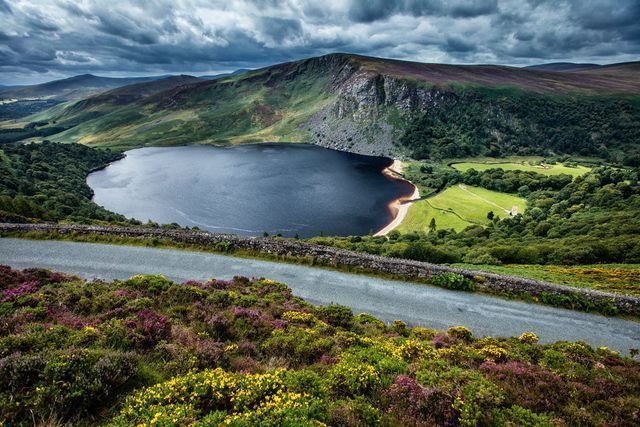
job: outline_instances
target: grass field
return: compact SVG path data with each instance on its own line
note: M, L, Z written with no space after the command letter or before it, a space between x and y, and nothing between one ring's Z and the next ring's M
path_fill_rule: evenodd
M492 210L495 215L503 218L509 215L513 207L517 207L518 212L523 212L526 207L525 199L512 195L484 189L477 187L461 185L457 185L448 188L444 191L430 198L413 203L406 217L398 228L400 232L423 231L428 231L430 220L435 217L437 229L453 229L459 231L473 224L486 225L489 221L486 215Z
M544 167L540 166L539 162L527 161L527 160L508 162L504 162L504 159L491 159L486 161L453 163L451 166L460 171L464 172L470 169L474 169L478 171L482 171L490 169L499 168L506 170L517 170L530 171L549 176L550 175L567 174L576 177L585 174L592 169L584 166L568 166L558 163Z
M456 267L487 271L502 274L524 277L572 286L583 287L629 295L640 296L640 264L604 264L573 266L536 265L487 265L455 264Z

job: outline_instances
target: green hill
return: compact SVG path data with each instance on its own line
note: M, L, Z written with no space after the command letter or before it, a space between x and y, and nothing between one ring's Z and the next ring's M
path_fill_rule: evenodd
M223 78L180 85L145 97L132 97L114 105L113 100L96 98L54 108L36 119L65 129L49 139L125 149L129 147L191 143L223 144L268 141L290 141L315 143L326 147L367 154L446 158L483 155L566 153L597 156L622 161L623 155L635 159L640 132L640 81L636 63L607 67L592 72L553 72L492 65L465 66L417 63L343 54L334 54L273 66ZM146 86L136 85L141 92Z

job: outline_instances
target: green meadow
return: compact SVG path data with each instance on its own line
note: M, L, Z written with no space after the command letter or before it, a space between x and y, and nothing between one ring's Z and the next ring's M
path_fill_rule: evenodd
M640 264L599 264L574 266L510 264L506 265L478 265L459 263L452 266L466 268L535 279L571 286L583 287L626 295L640 296Z
M522 161L518 161L502 163L497 159L478 162L470 162L454 163L450 166L460 171L465 172L470 169L474 169L479 172L491 169L500 168L504 170L518 170L535 172L547 176L553 175L566 174L576 177L585 174L591 170L590 168L578 165L574 166L559 163L555 164L546 164L543 167L540 162Z
M431 219L435 218L437 229L452 229L459 231L473 224L485 225L490 222L487 216L490 211L503 218L509 216L515 207L518 213L524 212L526 205L525 199L510 194L502 193L481 188L461 184L450 187L434 196L427 199L418 201L413 203L402 223L398 228L399 232L428 231Z

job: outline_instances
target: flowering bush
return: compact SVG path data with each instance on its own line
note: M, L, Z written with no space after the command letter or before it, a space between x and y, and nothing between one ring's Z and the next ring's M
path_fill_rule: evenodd
M405 341L396 348L393 353L396 356L404 360L408 361L419 360L428 358L432 358L436 357L436 352L433 348L418 341L409 339Z
M381 385L381 381L379 373L372 365L364 364L355 364L348 361L341 361L329 371L329 379L332 389L335 394L352 396L371 393Z
M640 363L608 349L594 349L583 343L563 342L541 345L532 332L513 338L474 337L467 327L454 327L445 332L410 326L400 320L389 326L367 313L353 316L350 310L342 306L314 307L294 296L286 286L269 280L237 277L232 280L177 284L161 276L137 276L122 282L86 281L37 269L18 271L0 266L0 425L48 424L153 425L348 425L634 425L640 405Z
M282 319L290 323L300 324L307 325L311 326L319 324L320 322L314 314L310 313L301 312L293 311L287 311L282 314Z
M480 348L480 354L484 355L485 360L497 362L506 360L508 354L507 350L501 347L494 345L487 345L487 346Z
M137 313L136 317L125 322L126 327L130 328L133 332L141 337L140 345L153 346L162 340L168 337L170 333L170 324L167 317L149 309L143 309Z
M57 417L66 418L71 416L84 417L92 414L103 401L111 399L113 394L127 383L135 383L138 373L136 362L130 354L101 351L73 349L55 352L45 355L26 356L15 354L0 360L0 399L1 417L11 425L31 423L37 420L41 422L47 421L54 410Z
M538 412L546 412L559 408L569 397L567 383L557 375L541 367L522 362L510 362L503 364L496 364L492 362L486 362L480 367L480 371L484 373L486 377L500 385L507 393L511 401L525 408Z
M472 338L472 334L471 330L463 326L455 326L447 329L447 334L452 337L457 338L464 341L470 341Z
M456 417L455 413L452 408L453 398L436 387L425 387L418 382L415 378L404 375L399 375L392 386L385 393L385 397L389 400L390 404L388 410L398 420L404 425L424 426L441 425L447 425L455 423Z
M0 299L0 301L4 302L13 301L25 295L28 295L38 290L41 285L39 281L35 280L33 281L25 282L15 287L4 290Z
M526 344L535 344L537 343L539 339L537 335L531 332L525 332L518 337L519 341Z
M352 310L350 308L336 304L329 304L331 305L317 307L315 311L318 317L330 325L336 327L340 327L346 329L351 329L354 322L354 318Z
M249 425L259 423L271 424L267 420L278 421L291 424L304 423L323 416L319 398L305 393L289 390L285 382L286 373L281 370L263 374L232 374L219 369L194 372L142 390L128 398L123 408L113 424L125 426L143 423L162 425L176 425L192 423L199 418L208 423L231 425Z
M320 332L314 329L291 326L285 330L277 329L272 331L271 335L264 343L262 348L265 353L273 356L286 357L290 360L292 364L298 364L311 363L317 361L322 355L330 352L334 344L333 340L322 336Z

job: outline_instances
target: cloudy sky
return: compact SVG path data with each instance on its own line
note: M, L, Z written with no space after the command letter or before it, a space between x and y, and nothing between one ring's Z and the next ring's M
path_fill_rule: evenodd
M51 0L0 0L0 84L34 83L85 73L115 76L175 73L203 74L250 68L333 52L345 52L426 62L469 63L496 63L519 65L559 61L610 63L640 59L640 0L327 0Z

